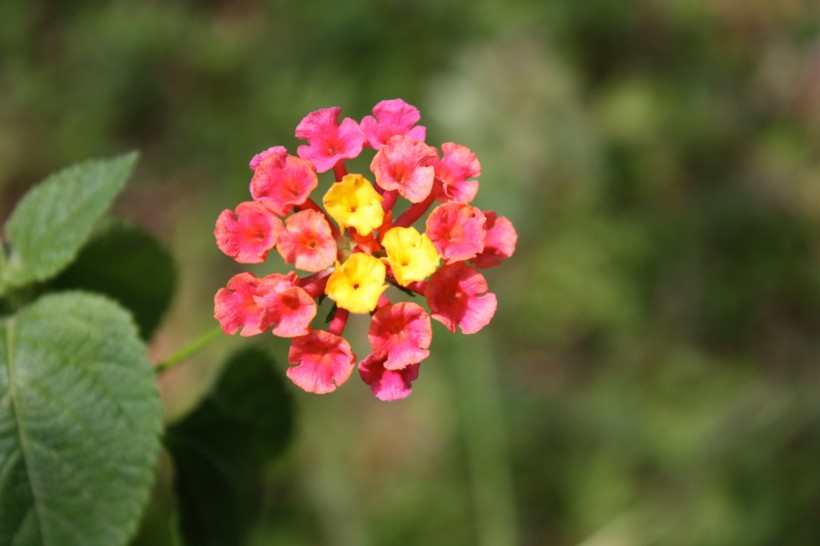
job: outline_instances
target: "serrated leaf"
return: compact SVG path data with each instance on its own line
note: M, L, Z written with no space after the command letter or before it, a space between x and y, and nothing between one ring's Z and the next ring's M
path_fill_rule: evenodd
M243 543L249 522L257 511L263 463L279 455L290 436L292 415L290 400L281 377L274 369L275 363L268 352L253 348L243 351L231 358L212 392L195 411L168 431L166 441L176 467L175 487L179 503L181 532L186 544L193 546L239 545Z
M0 322L0 544L19 546L118 546L126 543L137 525L152 484L160 445L161 406L151 367L130 316L117 304L101 296L76 292L44 296L14 316Z
M5 226L6 239L12 250L5 268L0 273L0 295L9 289L48 279L55 275L71 262L87 239L93 227L110 206L113 200L123 187L136 162L137 153L130 153L113 159L88 161L68 168L52 175L28 192L18 204Z
M171 255L156 238L139 228L122 222L112 222L96 233L82 249L75 260L50 283L51 288L59 290L72 289L83 289L103 294L113 298L132 312L143 339L148 339L159 324L170 304L175 284L175 267Z

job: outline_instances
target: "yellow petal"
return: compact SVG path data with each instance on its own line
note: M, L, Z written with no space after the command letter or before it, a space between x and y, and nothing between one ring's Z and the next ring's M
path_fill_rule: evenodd
M414 228L395 227L388 231L383 238L382 244L387 253L387 258L397 282L402 286L406 286L412 282L423 280L436 270L440 262L440 257L434 245L426 234L421 234Z
M335 301L338 306L353 313L369 313L375 309L380 297L387 287L385 283L386 267L378 258L362 253L355 253L343 264L337 267L328 279L325 291L328 297Z
M379 195L368 180L357 174L348 174L340 181L333 184L323 198L323 203L327 212L343 229L349 226L355 228L360 235L367 235L382 224L384 215L381 203L383 198Z

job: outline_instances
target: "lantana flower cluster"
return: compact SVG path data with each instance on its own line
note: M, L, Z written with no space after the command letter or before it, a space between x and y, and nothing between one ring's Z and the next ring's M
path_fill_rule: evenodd
M303 390L319 394L330 393L348 380L355 368L380 400L396 400L409 396L421 363L429 356L432 337L431 317L453 332L476 333L491 321L498 303L480 270L497 265L512 255L518 237L510 220L470 204L478 192L479 160L467 147L447 141L439 150L427 144L418 109L399 99L381 101L360 123L348 117L339 122L340 107L325 108L309 113L296 127L295 137L307 142L290 155L282 145L260 152L251 161L250 199L219 215L214 232L219 249L241 264L263 263L274 249L285 262L301 272L273 273L261 278L247 272L235 275L215 294L215 316L225 333L251 336L270 331L276 336L291 339L287 376ZM370 315L367 337L372 351L359 362L344 334L350 314ZM355 159L365 150L374 151L368 174L347 173L346 160ZM327 322L316 318L318 306L325 297L334 302ZM332 172L335 178L320 188L319 175ZM395 301L396 295L412 301ZM399 289L386 293L391 285Z

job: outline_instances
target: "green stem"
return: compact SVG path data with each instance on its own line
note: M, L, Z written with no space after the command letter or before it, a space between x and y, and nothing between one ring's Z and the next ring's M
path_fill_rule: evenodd
M216 338L223 330L218 326L190 342L156 365L154 369L156 374L160 374L174 367L190 357L203 348Z

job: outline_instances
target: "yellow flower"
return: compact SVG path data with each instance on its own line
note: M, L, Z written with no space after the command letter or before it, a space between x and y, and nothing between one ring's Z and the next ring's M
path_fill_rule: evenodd
M340 307L354 313L368 313L374 310L382 293L386 290L387 286L385 283L386 267L378 258L362 253L355 253L329 276L325 292Z
M434 245L426 234L421 234L414 228L395 227L389 230L383 237L382 244L387 253L387 260L397 281L400 285L405 286L415 281L421 281L434 272L440 263L440 257Z
M357 174L350 174L343 177L342 181L334 183L324 196L323 203L327 212L343 229L349 226L354 227L359 234L364 236L369 234L383 223L384 212L381 205L382 198L376 191L368 180Z

